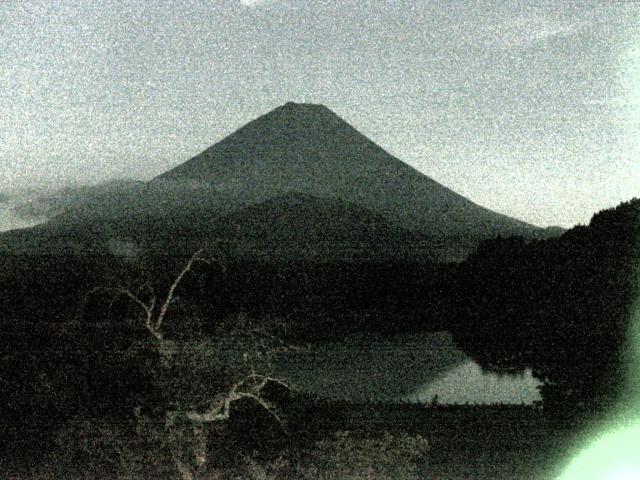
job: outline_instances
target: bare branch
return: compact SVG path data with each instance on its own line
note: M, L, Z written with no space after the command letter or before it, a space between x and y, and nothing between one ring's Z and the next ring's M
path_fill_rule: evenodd
M204 413L192 412L186 412L186 417L193 422L202 423L211 423L228 420L230 416L230 408L233 403L244 398L248 398L253 400L261 406L280 423L283 423L281 418L277 414L271 404L259 395L247 392L235 392L226 398L225 397L224 401L215 408L210 411Z
M284 423L274 410L273 405L264 398L260 396L262 389L270 382L276 383L290 389L289 385L278 379L263 375L256 374L247 376L231 386L227 394L223 397L218 399L212 407L207 411L203 413L192 411L185 413L186 417L193 422L204 423L210 423L228 420L230 415L230 410L231 406L234 402L244 398L249 398L255 401L261 406L280 423ZM262 381L258 384L248 388L249 391L238 391L246 382L260 377Z
M128 290L123 288L103 287L96 287L89 292L89 294L102 291L114 293L117 295L110 301L110 309L118 296L119 295L123 295L129 298L134 303L138 305L144 312L144 322L145 326L154 337L158 340L162 340L163 338L161 332L154 328L153 317L153 312L155 305L155 295L151 300L149 305L145 304L139 297Z
M123 289L119 289L118 292L119 293L126 296L143 309L145 313L145 317L144 320L145 326L154 337L158 340L162 340L162 334L158 329L154 328L153 319L153 307L155 304L155 296L152 300L150 306L141 301L137 296L133 294L128 290Z
M200 249L190 258L187 264L174 281L170 288L166 298L161 308L155 323L154 327L156 331L159 331L173 299L175 291L181 282L184 276L189 272L196 261L201 261L205 263L209 263L205 259L199 258L204 249Z
M211 423L228 420L230 416L230 406L232 401L230 399L226 399L219 407L210 411L204 413L192 412L187 412L186 414L187 418L193 422L202 423Z
M209 261L200 257L204 249L200 249L191 257L186 265L176 278L170 288L166 298L160 309L160 311L155 319L154 318L157 300L153 286L148 282L139 287L135 295L132 291L125 288L103 287L97 287L89 291L87 296L97 292L110 292L117 295L111 300L110 309L119 295L123 295L127 297L144 311L144 324L147 329L157 340L162 341L163 337L161 330L162 324L177 289L184 277L191 269L194 263L198 261L209 264ZM148 303L143 302L139 296L143 291L147 291L152 295Z
M149 311L153 314L156 304L156 298L154 294L151 299L149 305Z

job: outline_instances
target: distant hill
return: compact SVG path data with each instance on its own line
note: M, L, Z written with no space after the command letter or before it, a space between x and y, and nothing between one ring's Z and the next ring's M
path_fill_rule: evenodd
M200 247L215 244L215 248L237 256L272 259L317 259L321 260L405 258L433 260L430 239L425 235L408 230L383 217L357 205L337 199L324 198L293 192L239 209L227 215L214 216L204 207L190 209L162 218L153 214L125 219L117 223L85 212L93 205L88 200L78 204L72 209L35 228L6 234L4 240L22 245L21 250L38 251L42 247L57 245L58 251L105 251L122 242L130 242L142 248L159 249L166 253L168 244L178 253L189 253ZM76 216L82 220L70 221Z
M322 259L363 257L369 259L403 256L421 256L426 259L429 253L429 240L427 236L406 229L373 212L354 204L331 198L324 198L293 192L239 210L217 221L218 238L237 245L249 245L252 253L267 257L277 255L301 258L317 257ZM415 251L422 246L423 250Z

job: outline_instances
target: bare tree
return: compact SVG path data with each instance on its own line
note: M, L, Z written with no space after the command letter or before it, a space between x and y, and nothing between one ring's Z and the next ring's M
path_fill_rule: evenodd
M194 480L199 469L207 463L207 429L205 425L229 420L233 403L245 399L253 401L271 415L278 423L282 424L282 420L269 400L263 396L263 392L269 383L276 383L288 389L291 387L281 380L272 376L257 372L255 366L251 365L248 373L235 381L225 390L209 398L207 409L199 410L190 407L169 409L165 412L163 429L164 443L170 447L173 462L183 480ZM179 362L179 355L189 355L191 350L179 347L176 343L166 337L163 329L170 309L176 298L176 292L184 278L197 262L210 263L203 255L203 250L198 250L188 261L172 282L165 297L160 302L151 284L146 284L135 293L126 288L98 287L93 292L103 291L113 295L112 304L121 296L128 298L138 309L138 318L157 346L161 363L159 367L165 369ZM142 421L142 410L139 405L134 412L137 418ZM251 356L245 351L243 357L246 361ZM148 299L142 299L143 291L148 295ZM160 388L168 388L165 384ZM189 445L185 445L187 437Z

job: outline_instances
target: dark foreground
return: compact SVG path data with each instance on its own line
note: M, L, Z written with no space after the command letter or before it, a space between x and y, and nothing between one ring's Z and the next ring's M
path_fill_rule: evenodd
M287 433L283 434L263 417L256 428L256 417L244 415L235 418L233 427L211 434L208 446L211 465L201 469L193 479L345 479L534 480L553 479L568 459L587 423L579 418L559 420L534 407L428 407L416 405L356 405L314 402L303 405L291 405ZM0 477L14 479L181 478L172 467L166 446L144 446L138 442L129 444L116 432L123 429L122 422L106 421L93 428L87 425L70 427L59 435L57 444L39 447L26 445L3 455Z
M347 408L341 419L356 434L361 434L367 437L379 435L381 431L394 432L406 432L413 436L420 435L426 439L429 447L426 457L420 462L418 478L438 480L500 480L504 479L541 480L554 478L570 457L584 430L592 428L593 422L580 415L562 419L544 412L541 408L522 406L488 406L426 407L414 405L407 405L400 408L391 407L360 409L354 406L352 410Z

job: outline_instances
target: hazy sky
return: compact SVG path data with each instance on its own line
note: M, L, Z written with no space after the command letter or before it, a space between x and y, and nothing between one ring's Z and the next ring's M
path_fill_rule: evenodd
M640 3L629 1L490 2L281 0L146 1L0 0L0 188L68 182L94 182L116 176L149 178L183 162L257 116L287 101L323 103L388 151L433 178L482 205L541 225L586 223L593 212L640 194Z

